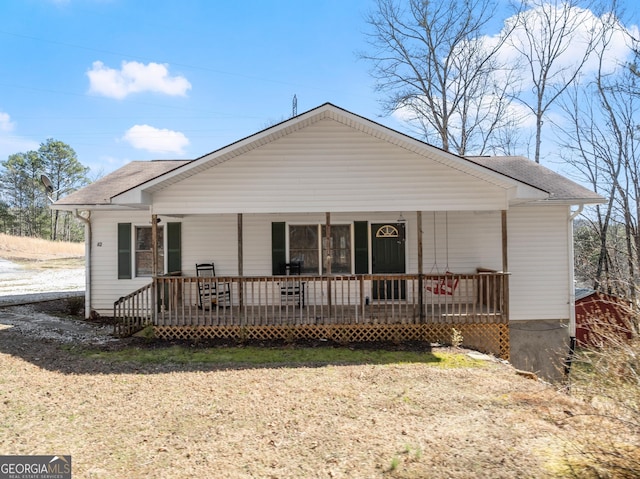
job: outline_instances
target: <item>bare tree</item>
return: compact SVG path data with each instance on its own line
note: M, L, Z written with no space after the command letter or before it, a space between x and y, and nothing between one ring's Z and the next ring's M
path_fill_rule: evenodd
M506 43L510 47L516 50L521 59L520 64L524 66L523 84L531 84L532 98L528 99L523 93L516 98L528 108L535 117L535 162L540 163L543 124L545 116L551 107L568 88L575 83L593 51L598 31L588 24L595 19L590 11L579 8L575 0L527 0L522 2L512 20L514 28Z
M467 0L447 2L434 2L422 0L410 0L402 5L396 0L377 0L376 10L368 16L367 22L372 29L368 37L373 51L359 55L372 64L372 72L377 81L377 90L385 94L382 104L387 113L402 112L417 128L424 138L448 151L454 151L459 154L481 154L496 147L501 138L497 132L514 120L509 115L510 89L513 84L509 79L510 69L498 63L497 53L504 42L505 35L490 38L485 36L485 29L495 14L496 2L491 0Z
M588 180L593 188L608 198L607 204L597 207L591 224L599 240L599 249L596 268L593 274L594 288L636 299L637 295L637 278L640 267L640 234L638 220L638 212L640 204L640 169L638 125L640 121L640 97L629 93L637 80L630 68L622 67L614 74L604 65L608 60L609 46L614 35L620 35L623 29L614 16L603 17L598 42L594 44L594 53L599 61L595 78L585 89L573 88L570 96L562 105L571 127L563 130L563 157L579 171L582 177Z

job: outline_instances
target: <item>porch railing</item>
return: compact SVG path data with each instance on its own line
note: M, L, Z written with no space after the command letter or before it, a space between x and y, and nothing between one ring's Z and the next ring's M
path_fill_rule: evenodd
M151 314L155 326L258 326L359 324L415 324L430 323L447 324L508 323L508 273L485 271L477 274L433 275L404 274L284 277L280 276L203 278L176 276L166 276L154 278L157 294L157 303L149 302L145 288L124 298L122 309L129 318L145 318L137 321L146 322ZM229 295L219 295L203 304L199 286L215 287L217 291L229 291ZM283 289L292 282L297 282L304 299L285 294ZM442 285L449 286L447 291L437 289ZM134 296L142 297L135 301Z
M114 334L118 336L127 336L135 333L153 322L154 304L153 295L153 282L127 295L120 298L114 302L113 313L115 321L114 326Z

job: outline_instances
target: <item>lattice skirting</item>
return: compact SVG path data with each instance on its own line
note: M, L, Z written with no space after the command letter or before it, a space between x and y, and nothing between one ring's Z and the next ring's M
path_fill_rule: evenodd
M509 324L460 324L456 325L438 324L422 324L416 325L398 324L396 325L312 325L276 326L154 326L154 333L157 338L164 339L200 340L211 339L258 340L276 340L321 339L344 343L387 341L397 342L408 341L422 341L434 343L451 344L454 327L462 337L462 346L494 355L503 359L509 360Z

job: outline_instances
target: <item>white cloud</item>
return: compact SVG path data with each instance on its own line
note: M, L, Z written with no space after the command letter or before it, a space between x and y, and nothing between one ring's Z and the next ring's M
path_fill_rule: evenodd
M17 153L25 152L38 149L39 143L24 137L20 137L12 133L16 125L12 122L9 114L0 111L0 160L5 160L11 155Z
M0 160L3 161L7 159L11 155L17 153L22 153L33 150L37 150L40 146L38 142L26 138L13 135L5 135L0 132Z
M566 72L569 76L584 58L590 35L592 31L598 31L602 22L609 21L609 13L599 18L591 10L575 7L571 7L565 12L566 5L562 4L555 6L548 4L541 4L522 13L524 21L528 26L528 33L521 21L513 17L506 20L504 24L509 25L517 24L509 39L499 50L499 58L503 64L514 64L520 57L518 50L528 51L532 40L527 37L536 32L543 32L548 29L544 22L546 17L559 18L564 16L570 38L563 39L565 47L556 60L548 77L552 77L557 72ZM629 36L623 30L619 29L611 35L605 51L603 69L603 73L612 73L623 64L630 56L632 52L629 43ZM582 79L598 70L598 57L592 53L582 68ZM528 65L523 65L523 74L520 79L522 88L527 90L533 86L528 69ZM534 40L533 52L540 52L544 50L541 36ZM488 46L496 45L496 37L485 37L485 41ZM635 31L636 27L632 27L630 31Z
M137 149L141 149L156 153L168 153L183 154L184 150L189 144L189 140L183 133L165 129L160 129L147 125L134 125L124 134L123 139Z
M184 76L170 76L167 64L152 63L146 65L135 61L129 62L123 61L120 70L107 67L100 61L95 61L87 72L90 82L90 92L113 98L120 99L124 98L130 94L144 92L152 92L175 96L185 96L191 85Z
M9 132L13 130L14 126L13 122L11 122L9 114L2 112L0 112L0 132Z

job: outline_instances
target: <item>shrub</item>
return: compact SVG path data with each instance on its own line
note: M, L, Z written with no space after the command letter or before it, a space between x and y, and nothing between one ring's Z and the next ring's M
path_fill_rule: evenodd
M67 301L67 311L69 315L76 316L83 316L85 303L84 297L70 297Z
M582 398L592 406L592 413L601 425L597 428L580 428L580 417L573 418L577 427L576 440L568 454L568 462L575 477L600 477L633 478L640 477L640 338L634 328L638 317L630 316L628 334L621 334L620 325L613 325L609 322L594 320L590 327L600 340L598 346L591 346L577 353L572 367L570 380L571 393Z

